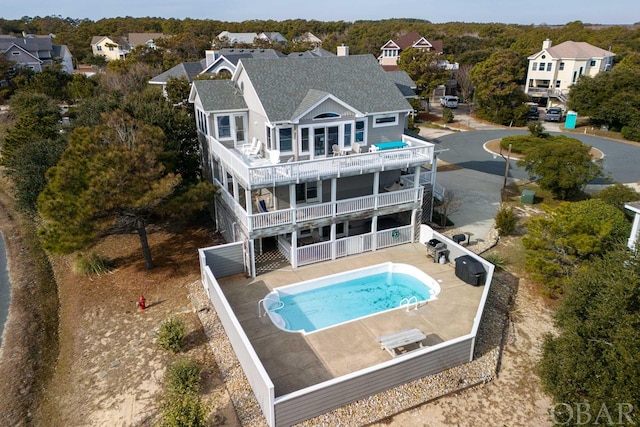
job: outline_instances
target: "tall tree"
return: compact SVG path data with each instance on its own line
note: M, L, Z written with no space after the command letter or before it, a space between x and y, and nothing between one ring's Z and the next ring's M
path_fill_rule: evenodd
M446 83L450 73L446 70L438 66L438 54L422 49L409 48L402 52L398 60L398 67L402 70L406 71L407 73L417 85L419 92L428 94L439 85Z
M592 199L573 203L565 202L554 209L548 210L546 215L532 218L527 225L527 235L522 239L525 249L526 267L534 279L540 281L551 294L562 293L564 288L583 263L597 256L601 256L617 244L624 241L629 233L629 224L620 210L599 199Z
M60 107L50 98L43 94L20 90L12 97L10 103L10 116L14 121L12 126L8 128L4 137L0 142L0 165L12 168L17 149L34 140L53 140L59 137L61 116Z
M577 139L561 135L551 138L538 138L541 143L529 146L526 151L524 158L518 162L518 166L523 166L531 177L535 177L541 188L551 191L555 197L564 200L577 196L589 182L599 177L603 177L603 171L600 160L594 162L590 153L591 147L583 144Z
M146 225L154 215L168 213L164 210L173 195L177 197L181 176L167 172L158 158L164 147L164 135L160 129L136 121L117 110L104 118L104 124L93 129L77 128L71 136L70 142L59 163L48 172L48 185L38 199L39 210L45 221L40 234L47 249L55 252L68 253L91 245L99 234L116 230L134 230L138 233L147 269L153 268L153 261L147 239ZM214 190L209 185L202 193L205 197L196 203L181 206L183 213L191 209L200 209L210 201Z
M640 265L637 254L632 253L622 247L609 253L602 259L596 259L590 262L569 281L566 293L555 316L559 335L546 335L539 369L543 386L557 404L553 415L557 423L563 425L580 425L576 414L578 404L582 404L582 412L590 412L591 420L582 424L623 425L636 425L640 420L637 409L640 405L640 357ZM572 408L572 412L561 410Z
M508 50L502 50L492 54L488 59L474 66L470 74L471 79L475 85L474 107L477 115L481 118L506 125L525 125L527 120L528 108L524 103L528 98L521 88L521 84L525 76L525 68L523 60L517 52Z

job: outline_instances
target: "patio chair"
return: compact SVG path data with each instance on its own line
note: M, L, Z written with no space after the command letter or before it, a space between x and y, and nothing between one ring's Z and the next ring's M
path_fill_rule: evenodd
M249 147L247 149L245 152L246 155L251 156L255 156L259 154L261 150L262 146L262 141L258 140L256 144Z
M332 145L333 155L335 156L339 156L341 154L340 149L338 144L334 144Z
M261 213L265 213L269 212L268 208L267 208L265 200L261 199L258 202L258 208Z

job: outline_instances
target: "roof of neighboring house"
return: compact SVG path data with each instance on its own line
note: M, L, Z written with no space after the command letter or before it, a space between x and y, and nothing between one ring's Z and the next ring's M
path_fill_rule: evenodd
M225 58L234 65L236 65L240 59L252 58L267 59L272 59L284 57L285 55L278 51L273 49L244 49L224 48L219 51L219 56Z
M418 97L414 91L417 87L415 83L406 72L401 70L402 71L396 71L386 72L386 76L394 83L406 98Z
M37 37L33 36L21 37L15 37L6 35L2 35L0 38L0 51L5 51L10 48L13 44L30 53L41 60L52 59L53 46L51 38L45 36Z
M607 50L597 47L585 42L566 41L559 44L545 49L547 53L551 55L555 59L590 58L602 58L615 56L615 54ZM543 50L529 57L528 59L533 59L545 50Z
M240 64L248 75L270 122L285 122L295 119L301 105L307 105L312 99L317 101L320 93L329 94L363 113L380 113L392 111L411 111L411 107L393 82L387 77L373 55L354 55L344 57L302 58L285 58L275 61L263 61L255 59L242 60Z
M422 39L424 39L427 43L431 45L433 50L437 52L443 52L443 46L441 40L429 41L416 32L411 32L404 34L397 38L392 41L402 50L404 50L411 47Z
M259 34L259 37L262 36L266 37L269 40L273 42L287 42L287 40L281 33L277 32L263 32Z
M322 43L322 40L310 32L307 32L303 34L294 38L293 40L297 42L316 43Z
M113 37L109 36L93 36L91 41L91 45L95 45L101 42L102 40L107 39L111 40L114 43L118 44L118 46L123 47L128 47L129 45L127 41L124 37L118 36Z
M253 44L255 39L259 35L256 33L232 33L227 31L223 31L216 37L221 40L226 37L229 43L238 43Z
M196 90L205 111L219 111L240 110L247 109L247 106L242 95L235 85L229 80L197 80L193 82L192 91Z
M319 47L315 47L317 48L303 52L293 52L288 55L290 57L329 57L336 56L335 54Z
M149 83L154 84L165 84L169 78L186 78L190 82L205 69L206 62L204 59L196 62L186 62L179 64L155 77L150 80Z
M137 47L135 46L146 44L150 40L156 40L165 37L163 33L129 33L128 38L128 42L131 47Z

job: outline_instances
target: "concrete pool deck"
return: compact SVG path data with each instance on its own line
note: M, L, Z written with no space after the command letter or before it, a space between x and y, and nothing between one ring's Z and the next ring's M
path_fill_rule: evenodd
M441 343L470 333L485 288L468 285L456 277L454 264L439 265L426 255L426 246L414 243L394 247L293 269L289 268L275 270L252 279L240 275L219 279L220 286L275 386L276 396L281 396L306 387L390 360L391 356L375 341L376 337L397 332L404 329L420 329L427 337L422 343L427 346ZM282 331L274 326L268 317L258 317L258 302L274 288L341 272L379 264L385 262L404 263L415 266L439 282L442 289L436 300L408 312L403 308L357 320L306 335Z

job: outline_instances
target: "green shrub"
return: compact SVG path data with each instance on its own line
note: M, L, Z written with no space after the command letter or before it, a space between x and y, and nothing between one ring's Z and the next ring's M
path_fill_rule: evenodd
M199 395L194 393L187 393L179 395L168 395L165 400L162 406L162 410L163 420L161 425L164 427L203 427L207 425L207 418L209 410Z
M181 358L170 365L167 370L166 379L166 383L167 391L171 394L198 393L200 390L201 369L197 362L186 358Z
M452 123L454 120L454 116L452 110L449 108L443 108L442 113L442 119L444 123Z
M628 140L635 141L640 141L640 125L634 124L632 125L623 126L621 130L621 133L624 138Z
M498 269L504 270L507 264L507 262L502 256L498 254L493 253L485 256L484 258L488 261L495 265Z
M495 224L500 236L510 235L515 229L517 221L517 218L513 210L513 208L507 205L502 205L500 209L497 213L495 219Z
M111 261L94 252L88 255L80 254L73 264L72 270L77 274L85 274L89 275L94 274L98 275L107 273L112 269L112 265Z
M159 328L158 337L158 345L162 348L173 353L177 353L181 350L186 330L184 322L180 319L172 317L163 322Z

